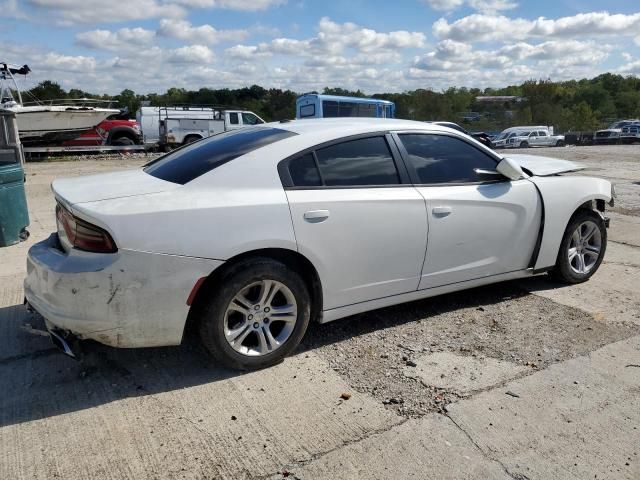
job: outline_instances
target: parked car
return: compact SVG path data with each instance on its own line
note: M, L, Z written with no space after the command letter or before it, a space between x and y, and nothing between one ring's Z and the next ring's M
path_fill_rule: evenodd
M622 128L636 123L640 123L640 120L636 119L634 120L626 120L615 122L606 129L599 130L595 132L593 139L594 144L615 144L619 143L621 139Z
M124 119L107 119L98 124L97 126L83 133L76 138L63 143L64 146L98 146L102 145L117 146L124 146L137 145L141 143L141 136L140 127L137 121Z
M443 121L436 121L431 123L454 129L465 134L470 136L474 138L484 145L489 148L493 147L491 140L491 136L484 132L470 132L465 129L456 123Z
M621 128L620 138L620 142L624 144L639 143L640 141L640 122L639 122L626 125Z
M561 174L583 168L569 161L525 155L500 156L462 134L434 124L401 120L342 118L271 123L220 134L173 151L139 169L57 180L51 185L56 199L57 233L31 247L28 254L25 293L28 304L42 315L54 341L72 355L75 338L90 339L115 347L147 347L180 344L187 324L198 330L204 346L220 364L250 370L274 364L292 351L301 340L310 321L326 322L383 307L506 280L524 278L549 271L566 283L585 282L596 272L605 254L607 239L605 204L613 205L613 185L602 179Z

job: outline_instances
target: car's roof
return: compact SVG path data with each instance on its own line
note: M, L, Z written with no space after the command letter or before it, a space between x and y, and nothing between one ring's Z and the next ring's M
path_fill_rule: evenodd
M390 130L418 130L440 132L451 132L452 129L435 124L416 121L395 119L347 117L345 118L329 118L296 120L276 122L265 124L265 126L287 130L301 135L322 133L326 135L334 133L337 137L362 133L376 132Z

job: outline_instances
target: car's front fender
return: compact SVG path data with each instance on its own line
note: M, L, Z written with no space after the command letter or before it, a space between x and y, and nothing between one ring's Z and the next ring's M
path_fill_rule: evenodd
M570 219L577 209L582 205L592 200L602 200L610 203L612 196L610 182L603 179L579 176L558 176L534 177L529 178L537 187L541 195L544 207L544 223L543 234L539 252L534 268L539 270L551 267L555 265L561 241Z

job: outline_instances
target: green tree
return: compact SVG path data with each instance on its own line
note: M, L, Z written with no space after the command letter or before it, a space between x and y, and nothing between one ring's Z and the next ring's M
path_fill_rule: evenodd
M67 98L67 93L58 83L48 80L44 80L35 87L29 90L22 100L28 102L30 96L32 100L38 100L42 101L63 99Z

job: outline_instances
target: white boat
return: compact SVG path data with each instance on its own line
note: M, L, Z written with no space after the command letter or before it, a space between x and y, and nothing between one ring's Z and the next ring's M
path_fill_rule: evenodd
M15 112L20 136L22 143L27 145L40 144L52 144L75 138L84 132L91 129L110 116L119 113L118 109L95 106L99 101L88 99L65 100L58 102L35 102L35 104L26 104L22 102L22 96L13 74L27 74L31 71L28 66L17 67L4 63L0 63L0 108Z

